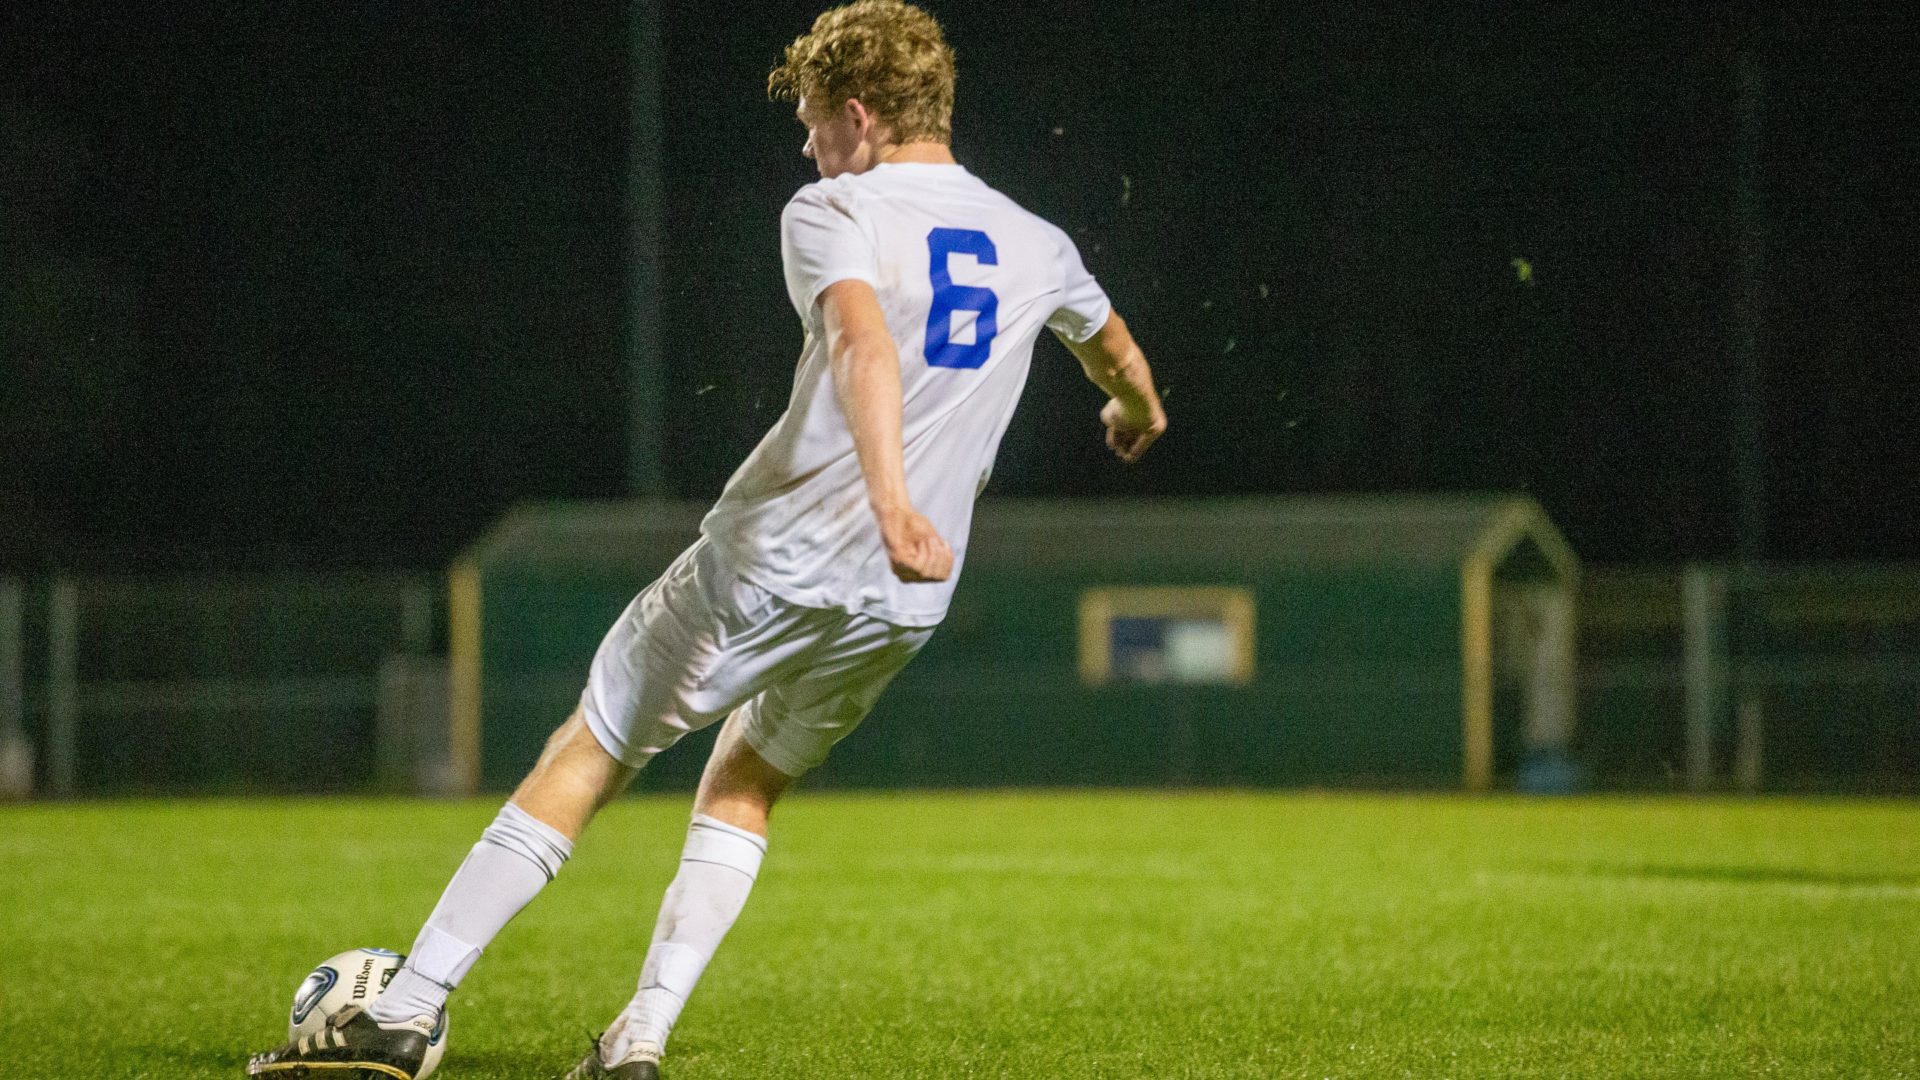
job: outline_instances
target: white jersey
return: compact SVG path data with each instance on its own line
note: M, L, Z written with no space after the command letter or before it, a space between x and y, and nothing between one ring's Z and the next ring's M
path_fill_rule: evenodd
M741 576L796 605L846 610L904 626L931 626L943 618L965 559L973 505L984 485L1028 374L1034 341L1044 326L1077 343L1093 336L1108 318L1109 302L1064 232L1024 209L957 165L895 163L810 184L795 194L782 215L782 249L788 292L805 330L805 340L787 410L732 477L701 529ZM954 571L945 582L904 584L894 575L872 512L851 432L836 396L818 299L825 287L842 280L861 280L874 287L899 355L902 382L904 463L909 497L954 550Z

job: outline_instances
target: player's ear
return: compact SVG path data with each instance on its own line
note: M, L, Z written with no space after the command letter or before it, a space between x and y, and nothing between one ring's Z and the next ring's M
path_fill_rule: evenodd
M843 112L863 139L868 135L876 121L874 115L856 98L849 98L843 108Z

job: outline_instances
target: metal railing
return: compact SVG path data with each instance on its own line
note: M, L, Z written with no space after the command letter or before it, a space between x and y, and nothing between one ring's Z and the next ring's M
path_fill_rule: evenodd
M128 791L369 789L453 792L462 783L450 760L442 603L435 584L418 576L311 575L0 579L0 797L68 796ZM1920 790L1920 567L1769 567L1757 580L1750 640L1735 648L1727 568L1593 569L1581 598L1581 705L1574 753L1604 785L1720 789Z
M367 786L377 769L377 730L391 719L382 714L384 672L394 657L426 658L436 649L437 601L435 587L422 578L361 574L57 578L34 583L0 579L0 794L67 796L105 791L212 787L245 790L307 786ZM322 745L330 748L323 761L312 759Z
M1697 791L1795 788L1920 790L1920 566L1890 565L1768 565L1744 572L1716 564L1660 569L1595 568L1582 595L1583 721L1590 752L1606 773L1609 753L1591 748L1611 742L1616 775L1647 772L1650 761L1660 761L1674 785ZM1625 749L1634 751L1637 764L1624 765Z

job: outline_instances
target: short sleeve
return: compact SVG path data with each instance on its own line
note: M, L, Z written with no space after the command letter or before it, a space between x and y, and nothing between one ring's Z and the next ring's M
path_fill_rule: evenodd
M830 285L842 280L860 280L877 287L877 262L874 244L856 220L844 195L831 194L815 183L802 189L790 200L782 214L782 253L789 296L802 319L809 319L821 292Z
M1063 299L1060 306L1047 321L1048 328L1069 341L1077 343L1086 341L1096 334L1106 322L1111 311L1111 304L1103 289L1085 267L1076 247L1064 232L1054 227L1053 232L1059 248L1060 269L1063 279Z

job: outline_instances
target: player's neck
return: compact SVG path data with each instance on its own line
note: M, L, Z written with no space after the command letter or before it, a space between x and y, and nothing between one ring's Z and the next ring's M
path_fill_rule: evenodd
M948 144L930 141L914 141L890 146L878 151L875 164L907 164L911 163L952 165L957 163Z

